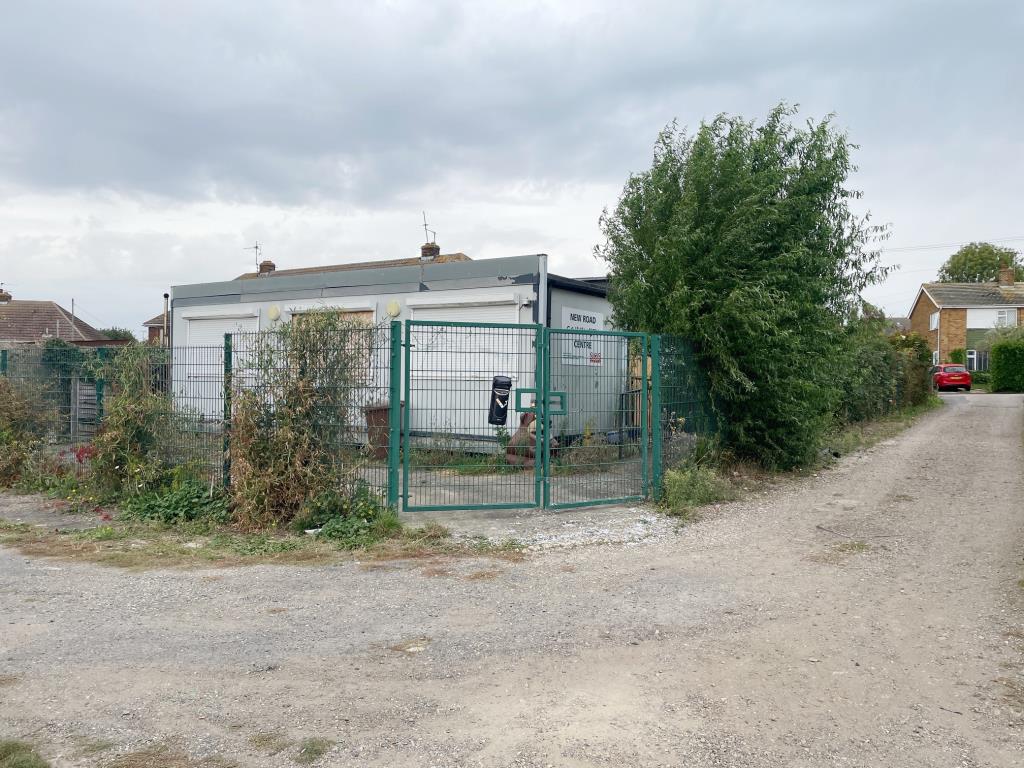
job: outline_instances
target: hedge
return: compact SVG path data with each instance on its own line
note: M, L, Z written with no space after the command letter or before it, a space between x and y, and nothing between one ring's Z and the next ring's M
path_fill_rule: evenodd
M1024 340L998 342L991 348L989 368L992 390L998 392L1024 392Z

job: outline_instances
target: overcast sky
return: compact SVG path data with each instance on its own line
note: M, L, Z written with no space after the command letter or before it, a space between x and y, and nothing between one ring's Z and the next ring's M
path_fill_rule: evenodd
M249 245L258 240L280 268L415 255L423 238L421 211L425 209L443 251L463 251L476 259L546 251L555 271L575 276L604 273L592 254L602 207L613 206L628 174L648 167L656 132L673 118L690 127L721 112L761 118L779 100L800 104L805 117L831 113L860 147L854 181L875 221L893 225L886 259L903 270L866 294L892 314L905 314L918 284L929 278L955 247L905 250L915 246L1000 238L1024 250L1024 6L1015 2L686 2L322 2L56 2L6 3L0 26L0 278L17 298L54 299L69 307L73 296L89 323L133 328L160 310L161 295L170 285L231 278L254 265Z

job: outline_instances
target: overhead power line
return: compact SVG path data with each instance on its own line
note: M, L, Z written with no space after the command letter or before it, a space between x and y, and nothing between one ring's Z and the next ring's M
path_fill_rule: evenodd
M890 248L884 247L880 250L884 252L901 252L958 248L971 242L979 242L996 243L1020 241L1024 241L1024 235L1018 236L1004 237L962 242L931 244L907 246L895 247Z

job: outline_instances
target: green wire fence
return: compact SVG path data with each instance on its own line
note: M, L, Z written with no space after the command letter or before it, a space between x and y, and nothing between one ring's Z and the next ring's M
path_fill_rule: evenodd
M334 467L355 477L388 504L408 510L577 506L657 497L663 471L685 460L703 438L718 433L706 383L687 340L665 335L546 328L532 324L408 322L317 330L314 325L277 332L235 333L216 346L131 346L135 374L127 385L121 368L129 353L123 348L78 348L59 341L0 350L0 373L32 404L34 428L47 457L82 472L88 467L89 445L103 429L109 409L125 386L141 387L157 406L161 422L153 452L170 466L187 466L207 480L228 485L232 482L232 443L241 406L271 450L288 451L299 427L329 453ZM502 423L490 413L495 377L511 382Z

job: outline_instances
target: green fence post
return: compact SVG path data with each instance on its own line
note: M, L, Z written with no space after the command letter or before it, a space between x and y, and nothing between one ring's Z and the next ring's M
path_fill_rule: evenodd
M404 348L405 352L404 361L403 391L405 399L405 404L402 417L402 433L405 437L405 442L403 454L402 485L402 499L403 509L409 509L409 484L412 444L410 428L410 413L412 409L411 371L413 364L411 338L411 320L407 318L404 322Z
M8 365L8 351L4 349L0 351L0 375L7 377Z
M231 333L224 333L223 394L223 450L222 481L225 488L230 487L231 460L230 455L230 434L232 414L231 398L232 394L232 337Z
M402 322L394 319L390 325L390 363L389 386L389 435L388 440L387 505L397 510L399 498L400 482L399 466L402 430L401 421L402 409L401 405L402 389L401 385L402 329Z
M95 383L96 401L96 425L98 428L104 416L104 400L105 390L104 367L107 357L107 349L102 347L97 350L97 358L100 363Z
M650 428L652 447L652 496L657 500L661 498L662 457L661 393L660 356L661 336L656 334L650 337L651 367L651 379Z

